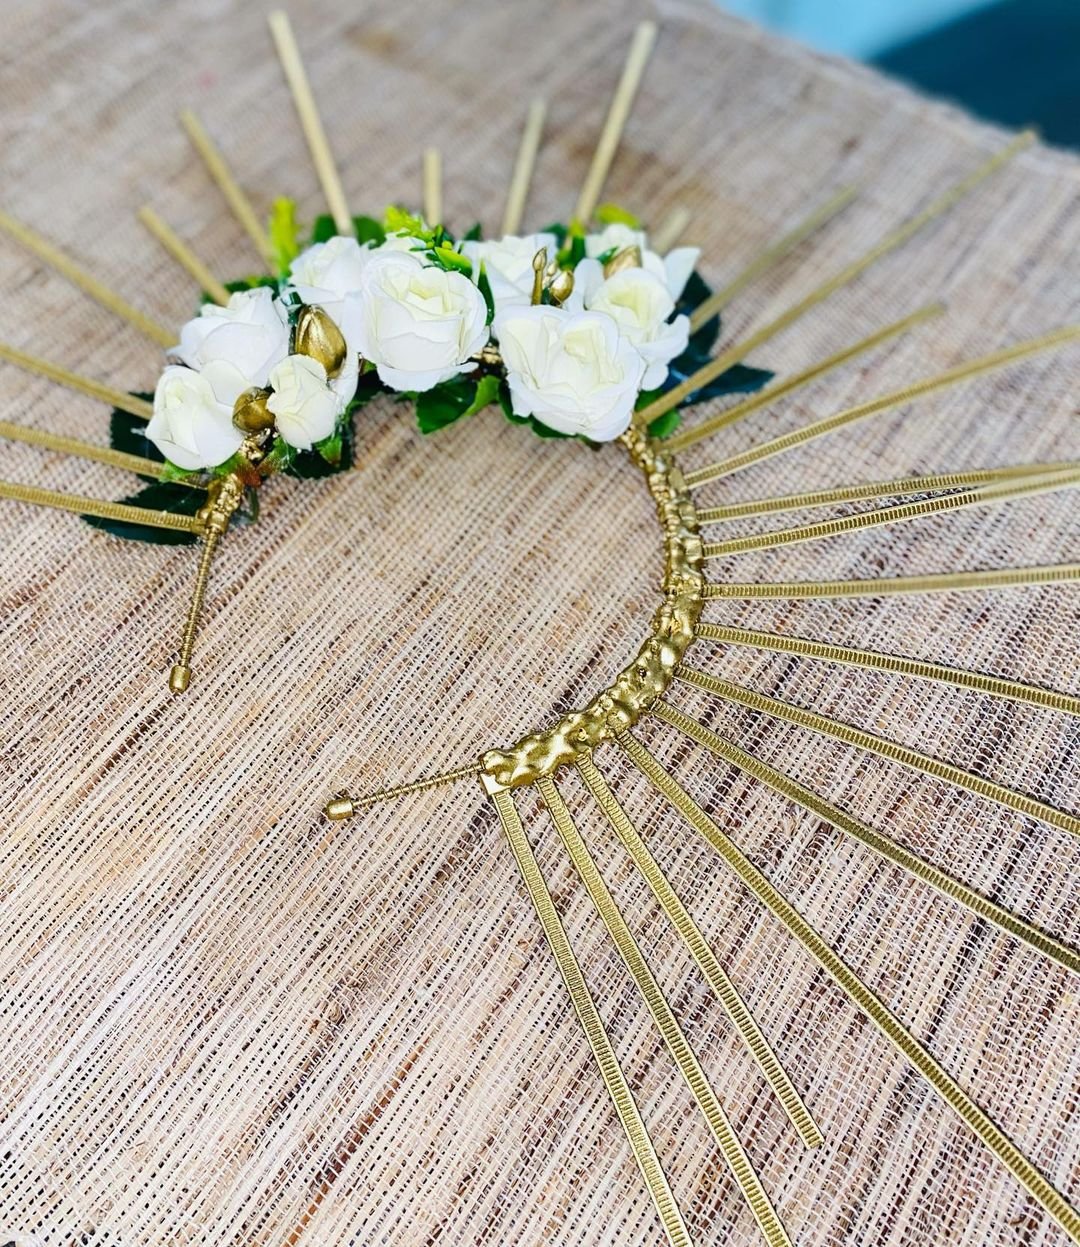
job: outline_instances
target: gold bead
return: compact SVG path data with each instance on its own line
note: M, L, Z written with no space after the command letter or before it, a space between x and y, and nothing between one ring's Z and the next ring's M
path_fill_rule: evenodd
M332 821L342 821L351 817L355 814L355 806L349 797L343 796L330 801L324 809L325 816Z
M635 267L642 267L642 254L639 246L633 245L622 249L609 259L603 268L603 274L606 279L620 271Z
M573 276L571 272L562 269L554 278L548 287L552 300L559 305L563 304L572 292L574 284Z
M253 387L241 393L234 402L233 417L233 424L242 431L250 435L274 427L274 417L267 407L267 401L271 392L267 389Z
M321 307L305 306L300 311L295 327L293 348L295 353L304 355L317 361L325 368L328 377L334 377L341 369L347 356L347 346L341 331L329 315Z
M174 694L183 693L188 689L191 675L191 667L183 664L177 664L172 667L169 679L169 689Z

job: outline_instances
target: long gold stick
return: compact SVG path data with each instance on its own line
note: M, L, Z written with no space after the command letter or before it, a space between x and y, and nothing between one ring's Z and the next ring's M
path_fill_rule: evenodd
M954 1110L979 1139L1076 1243L1080 1243L1080 1214L1035 1167L1025 1154L1006 1136L916 1038L910 1033L794 906L734 844L691 797L633 736L625 732L619 739L629 757L652 784L712 846L738 878L831 977L899 1053L926 1079L937 1095Z
M202 290L209 294L219 305L225 306L229 300L229 292L204 263L193 251L149 205L141 208L137 214L139 220L172 257L192 276Z
M665 449L672 451L682 450L735 423L751 413L805 386L856 358L860 355L886 342L923 322L941 315L945 309L942 303L926 306L798 373L743 400L699 424L678 432L663 441Z
M690 318L691 333L696 330L718 313L741 291L791 252L804 241L836 216L856 198L858 192L855 187L843 187L806 219L764 251L727 285L713 293L694 309Z
M562 797L551 778L546 776L536 782L553 823L617 950L647 1006L670 1053L707 1121L711 1132L755 1217L769 1247L791 1247L790 1241L694 1052L660 988L574 823Z
M313 162L338 233L345 236L354 236L354 227L336 165L318 110L287 12L278 10L269 14L268 21L282 67L285 73Z
M640 425L646 425L675 407L691 394L743 359L758 346L775 336L831 295L854 280L879 259L902 245L929 222L949 209L968 192L1034 141L1034 133L1025 132L963 180L952 187L923 211L890 233L868 252L847 266L749 337L727 349L684 381L635 414L635 421Z
M739 599L766 598L776 599L831 598L917 593L930 593L1019 587L1080 581L1080 562L977 571L941 573L927 575L873 579L769 582L719 582L707 584L702 593L706 599L729 598Z
M730 625L699 623L695 630L701 639L796 655L800 657L894 673L973 690L986 695L1024 703L1080 717L1080 697L1001 677L907 657Z
M1015 812L1080 836L1080 816L1068 813L1020 792L915 749L824 715L766 695L683 665L676 671L678 679L729 701L866 751L884 759L966 790Z
M559 916L548 888L524 830L510 791L488 792L519 871L598 1068L658 1214L670 1247L692 1247L692 1241L654 1147Z
M445 773L424 778L385 789L373 791L355 798L344 792L328 803L324 809L325 815L333 821L340 821L351 817L358 812L375 804L454 783L463 779L476 776L481 768L479 762L474 762Z
M436 147L428 147L423 151L422 164L422 197L424 217L428 225L437 225L443 223L442 188L442 170L441 151Z
M942 496L876 509L858 514L801 526L705 544L703 550L704 558L726 557L749 551L775 548L937 515L1075 487L1080 483L1080 471L1074 470L1023 479L1018 483L1007 482Z
M146 476L161 477L164 467L164 463L106 447L102 447L84 441L5 421L0 421L0 438L16 441L84 459L101 463Z
M502 234L515 234L519 231L523 218L546 115L547 106L544 98L536 98L530 104L514 167L503 216Z
M1017 939L1075 973L1080 973L1080 953L1008 910L996 904L888 837L852 816L789 776L752 755L684 713L662 701L653 706L657 716L730 764L735 766L869 848L885 860L896 865L1005 933Z
M697 513L698 521L703 524L784 512L853 501L876 499L942 490L967 489L984 484L1052 473L1061 470L1080 469L1080 460L1065 460L995 468L966 470L859 484L699 509Z
M39 375L140 418L148 420L153 414L152 403L79 374L6 344L0 344L0 358L34 374Z
M274 259L268 236L247 196L236 180L220 150L213 141L197 116L191 109L185 109L179 114L179 119L189 138L243 229L247 232L264 262L272 267Z
M0 228L105 308L124 320L157 344L166 347L175 344L176 334L134 307L89 273L63 252L34 231L5 212L0 212Z
M0 481L0 497L32 504L104 519L151 526L200 535L203 530L201 521L194 517L119 503L104 501L84 496Z
M1041 352L1059 347L1080 339L1080 325L1071 325L971 360L893 391L754 446L745 451L687 474L686 485L693 489L816 439L860 420L1006 366Z
M651 232L650 241L652 248L657 252L662 255L672 248L683 234L690 223L691 217L689 210L678 204L669 213L655 230Z
M611 166L646 65L656 40L658 31L656 24L650 21L643 21L637 26L619 82L611 102L606 119L575 209L575 217L583 226L587 226L592 217Z
M578 760L577 766L583 780L698 966L805 1145L810 1149L823 1143L821 1132L748 1008L719 962L712 948L606 782L591 756L586 755Z

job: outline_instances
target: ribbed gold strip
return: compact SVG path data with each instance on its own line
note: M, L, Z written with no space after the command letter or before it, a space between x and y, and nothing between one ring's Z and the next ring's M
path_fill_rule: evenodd
M153 414L153 406L150 402L78 374L44 359L29 354L7 344L0 343L0 358L34 374L39 375L142 419L150 419Z
M991 696L1022 702L1080 717L1080 697L1000 677L912 658L734 626L699 622L697 633L699 638L797 655L803 657L896 673L970 689Z
M1015 914L991 901L898 843L847 813L789 776L760 760L676 708L662 701L653 708L657 716L727 762L739 768L782 795L811 812L984 920L1075 973L1080 973L1080 953Z
M450 771L381 790L376 790L354 798L343 792L326 806L323 813L335 821L339 821L373 805L415 793L449 785L463 779L476 776L481 770L480 762L473 762Z
M942 490L965 489L985 484L1071 469L1080 469L1080 459L952 472L842 486L831 489L753 500L697 510L699 523L711 523L847 502Z
M128 303L103 283L94 277L63 252L27 226L5 212L0 212L0 228L105 308L126 321L152 341L166 348L176 343L176 336L172 331Z
M187 532L198 535L202 533L202 525L196 518L167 512L107 501L35 487L0 481L0 497L35 505L64 510L88 516Z
M502 227L502 234L515 234L519 231L523 218L547 110L546 100L537 97L530 104L520 142L505 206Z
M136 215L147 230L196 282L202 291L206 292L221 306L229 303L229 292L199 257L151 207L143 206Z
M813 1148L821 1145L823 1138L821 1132L748 1008L718 960L712 948L606 782L591 756L585 755L576 762L583 780L703 974L806 1147Z
M565 804L552 779L546 775L537 781L537 786L557 831L605 926L644 1000L670 1053L706 1119L712 1134L753 1213L769 1247L791 1247L790 1241L694 1052L686 1038L595 863L576 828Z
M704 544L703 558L726 557L750 551L761 550L812 541L887 525L1074 487L1080 483L1080 471L1067 471L1023 479L1018 483L1009 482L897 505L796 527Z
M106 447L102 447L76 439L0 420L0 437L89 460L148 476L160 478L164 467L163 463Z
M1042 821L1075 835L1080 835L1080 816L1070 814L994 781L972 773L945 761L822 714L802 708L686 666L681 666L676 674L678 679L733 702L818 733L954 785L1023 815Z
M686 474L686 485L693 489L826 435L868 417L1006 366L1040 352L1065 345L1080 338L1080 325L1071 325L971 360L893 391L754 446L743 452Z
M1033 132L1023 132L1003 149L973 171L969 176L953 186L921 212L891 232L869 251L842 269L791 307L740 343L733 345L681 383L635 414L635 421L640 426L646 425L675 407L691 394L743 359L756 348L792 324L831 295L854 280L879 259L906 242L925 225L949 209L971 190L1035 140Z
M697 425L677 432L662 441L666 451L678 452L737 422L753 412L799 389L924 321L940 315L944 310L944 304L934 304L923 308L889 325L856 343L823 359L805 370L756 393Z
M1080 1214L1035 1167L1027 1157L983 1111L810 924L729 839L692 798L634 737L625 732L619 739L629 757L655 787L711 845L745 885L836 982L898 1052L926 1079L937 1094L957 1113L979 1139L1076 1243L1080 1243Z
M847 207L857 195L857 187L843 187L801 223L763 251L730 282L707 298L693 310L690 319L691 332L695 331L724 308L734 297Z
M706 599L733 598L777 598L784 599L865 596L882 596L890 594L931 593L1017 587L1080 581L1080 562L967 572L945 573L882 579L799 581L754 583L727 582L706 584L703 594Z
M524 831L510 791L503 790L489 795L550 948L609 1095L614 1105L671 1247L691 1247L692 1241L650 1138L556 909L551 895Z

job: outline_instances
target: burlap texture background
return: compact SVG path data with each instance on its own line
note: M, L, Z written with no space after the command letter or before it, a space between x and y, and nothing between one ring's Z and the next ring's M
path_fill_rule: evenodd
M472 784L416 797L332 827L317 812L334 788L390 784L458 764L580 702L621 666L648 625L661 563L650 501L619 453L537 441L490 414L421 441L406 408L387 403L362 415L358 471L324 483L275 482L258 525L230 533L215 574L191 692L171 701L164 684L193 575L193 552L119 542L68 516L5 503L0 511L3 965L0 1229L47 1245L656 1244L659 1229L490 809ZM855 67L798 50L693 4L295 3L290 7L356 211L417 197L421 145L444 148L448 219L496 226L527 99L543 90L553 105L528 219L535 225L569 213L636 15L654 11L664 27L607 194L656 220L676 202L689 207L706 274L721 281L845 181L866 189L844 218L741 298L727 320L730 337L779 310L1001 144L1003 136ZM752 1006L826 1132L823 1150L803 1152L695 969L596 818L581 823L798 1244L1063 1244L1064 1237L644 783L598 757ZM47 3L6 6L1 88L3 204L82 256L105 279L169 324L190 315L193 290L132 219L142 201L161 210L224 277L252 269L255 257L173 120L182 104L199 109L258 202L293 193L309 217L322 206L258 6L215 0L173 5ZM1076 981L779 799L649 724L641 734L749 852L1062 1190L1080 1197ZM686 457L692 465L1078 315L1080 169L1070 156L1036 148L918 239L752 358L787 374L941 294L950 314ZM1076 844L1068 836L809 734L678 689L672 699L1060 937L1077 941ZM889 414L701 491L707 502L911 473L1077 455L1075 348ZM696 663L891 736L1075 810L1077 727L1063 716L937 686L698 642ZM1079 692L1075 586L876 601L713 603L707 617L967 665ZM550 832L527 793L521 806L692 1228L703 1244L754 1244L754 1225ZM1077 558L1075 502L1063 494L732 561L721 570L738 580L906 574ZM156 350L5 241L0 247L0 336L126 388L152 386ZM103 409L4 367L0 395L5 416L99 440L107 430ZM5 445L3 477L115 498L128 484L117 472Z

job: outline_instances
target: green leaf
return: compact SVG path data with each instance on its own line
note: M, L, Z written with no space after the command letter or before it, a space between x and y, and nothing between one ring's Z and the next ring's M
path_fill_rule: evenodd
M640 219L618 205L609 202L599 205L596 209L594 214L597 221L604 226L615 224L622 224L634 229L642 228Z
M712 294L712 289L696 270L691 275L677 303L676 314L689 315ZM705 363L710 356L718 338L721 327L721 319L719 313L705 323L691 335L688 347Z
M476 222L463 236L463 241L482 241L482 227L480 222Z
M121 500L125 504L183 515L194 516L205 503L206 497L204 491L177 484L155 483ZM122 538L166 545L191 545L198 540L192 533L127 522L86 516L85 522L96 528Z
M676 408L658 417L648 425L648 435L654 438L661 439L671 436L681 424L681 412Z
M736 364L709 383L689 395L679 406L684 408L713 398L735 393L750 393L762 388L776 376L772 371Z
M310 239L310 244L324 243L336 235L337 231L333 217L328 214L321 214L315 218Z
M555 238L557 247L560 249L564 248L569 231L568 227L564 224L556 222L543 227L544 228L537 232L544 233L553 234Z
M334 467L340 466L343 449L343 439L340 431L336 431L332 435L314 444L314 449L323 459L326 463Z
M433 240L435 231L428 228L423 220L419 216L409 213L398 205L391 205L387 206L384 222L385 233L404 233L428 242Z
M495 303L493 293L484 263L481 262L477 283L478 288L485 301L487 310L486 319L486 324L490 325L493 321L495 314Z
M354 405L350 406L331 436L314 445L311 450L301 450L287 446L280 437L275 437L270 456L281 473L300 479L322 479L352 469L355 453Z
M380 245L385 241L386 232L381 223L373 217L364 215L353 216L354 229L358 240L361 244L371 243L376 246Z
M501 378L493 374L484 374L479 379L473 401L463 414L464 417L471 416L498 400L501 381Z
M272 256L278 273L282 276L286 274L293 259L298 255L300 250L298 225L296 217L296 204L294 200L282 197L275 200L269 216L268 231Z
M416 413L420 433L429 434L447 426L462 418L472 410L478 394L479 387L476 380L463 376L459 376L418 394L416 398Z
M472 271L472 262L465 256L458 252L451 246L443 244L432 248L428 253L438 266L446 271L457 272L470 277Z

